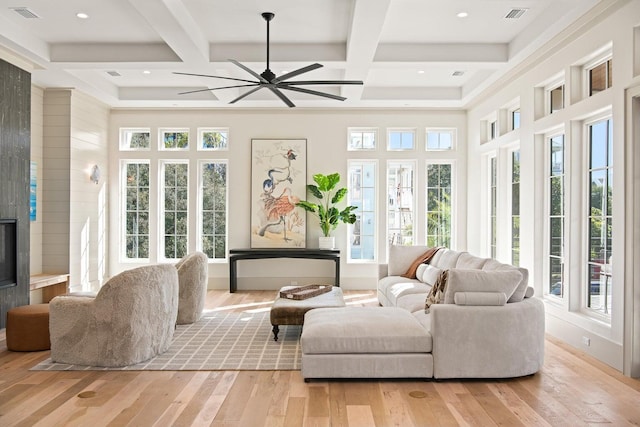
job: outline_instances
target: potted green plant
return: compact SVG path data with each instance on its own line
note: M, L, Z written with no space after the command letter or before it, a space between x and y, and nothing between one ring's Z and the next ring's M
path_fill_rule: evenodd
M350 224L354 224L356 220L356 215L352 212L358 208L355 206L348 206L341 210L337 206L345 197L347 193L347 188L336 188L340 180L340 173L334 173L329 175L319 174L314 174L313 179L317 185L311 184L307 184L307 189L318 201L316 204L305 200L297 202L297 206L302 207L305 211L310 212L318 217L321 230L323 235L320 239L320 249L333 249L335 241L331 235L331 232L337 227L340 222Z

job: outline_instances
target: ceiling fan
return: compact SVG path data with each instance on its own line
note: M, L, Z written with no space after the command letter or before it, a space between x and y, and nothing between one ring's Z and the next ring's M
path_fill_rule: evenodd
M315 63L287 73L277 77L269 68L269 22L275 17L274 13L269 12L265 12L261 14L267 24L266 67L265 71L259 74L237 61L232 59L228 60L250 74L257 79L257 81L220 76L178 72L174 72L174 74L204 77L210 77L247 83L242 84L189 91L180 93L180 95L185 94L224 89L248 87L253 88L230 101L230 105L263 88L267 88L283 101L289 107L295 107L294 103L281 91L286 90L298 92L344 101L346 98L341 96L300 87L304 85L362 85L364 82L357 80L320 80L290 81L289 79L299 75L322 67L323 65Z

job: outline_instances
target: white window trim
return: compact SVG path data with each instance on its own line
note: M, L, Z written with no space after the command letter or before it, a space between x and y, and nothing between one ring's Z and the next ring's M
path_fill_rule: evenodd
M191 134L189 128L179 127L174 128L172 127L164 127L158 129L158 150L166 152L186 152L190 150L192 145ZM188 133L188 148L164 148L164 133Z
M214 151L228 151L230 142L230 133L229 128L223 127L198 127L197 130L197 142L196 146L198 151L203 151L207 152ZM203 134L206 132L211 132L226 133L227 141L226 147L222 148L206 148L202 146ZM191 146L191 140L190 143Z
M197 163L197 197L196 195L197 203L196 210L197 214L196 231L196 250L201 251L203 250L202 243L203 229L202 231L203 215L202 208L203 198L202 194L203 184L202 169L204 164L213 163L222 163L226 165L226 179L225 184L227 190L225 196L225 215L226 219L225 224L225 258L208 258L208 263L224 263L228 262L229 250L229 176L229 163L228 159L200 159Z
M347 130L347 151L355 152L368 151L376 151L378 148L379 137L378 132L378 128L372 127L349 127ZM374 148L354 148L350 147L351 133L364 133L373 132L375 136L374 137Z
M426 127L425 130L425 151L430 152L449 152L457 150L457 128L437 127ZM429 132L435 132L439 133L450 132L452 140L451 148L447 149L432 149L428 148L428 138L427 136Z
M392 152L409 152L416 151L417 147L417 135L416 128L410 127L402 128L404 127L396 127L392 128L387 128L387 139L386 143L387 151ZM390 147L391 135L392 132L408 133L409 132L413 133L413 147L410 149L395 149Z
M143 151L145 152L150 150L152 143L152 136L150 128L138 127L126 128L128 127L124 127L119 129L119 151ZM124 144L125 139L124 135L129 132L132 133L149 133L149 147L145 148L133 148L128 145Z
M378 262L379 253L378 254L380 221L379 216L380 209L378 208L379 204L379 195L380 191L379 186L380 179L379 170L379 161L376 159L347 159L347 173L348 179L350 179L348 172L351 168L351 165L355 163L368 164L373 164L376 177L374 190L375 198L373 202L374 209L373 211L375 224L373 238L373 244L374 248L373 259L355 259L351 258L351 246L349 236L349 230L346 234L347 260L347 264L373 264ZM347 187L350 192L349 183Z
M179 258L167 258L164 256L165 252L165 244L164 239L165 225L164 216L166 212L164 203L165 183L164 177L165 167L168 164L186 164L188 169L188 176L190 176L189 166L190 166L188 159L160 159L158 162L158 192L157 196L159 212L157 224L158 248L157 259L161 262L175 262L179 260ZM189 250L189 221L187 221L187 253ZM187 191L187 207L190 208L190 195L191 191ZM188 189L192 186L188 183Z
M119 213L119 222L120 226L118 252L119 254L119 262L123 264L132 264L149 263L150 258L127 258L126 253L126 184L126 166L131 163L140 164L147 163L150 169L149 176L150 181L152 177L152 165L150 159L120 159L119 190L119 198L120 202ZM149 219L149 226L151 231L151 216ZM149 256L151 256L151 243L150 241ZM150 201L150 213L151 211L151 200ZM151 232L149 238L151 242ZM150 183L150 188L152 187L151 182ZM149 196L151 198L151 190Z

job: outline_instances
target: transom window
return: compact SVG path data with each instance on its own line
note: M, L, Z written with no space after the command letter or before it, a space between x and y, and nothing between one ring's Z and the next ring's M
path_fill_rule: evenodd
M415 147L415 129L389 129L388 132L388 150L413 150Z
M606 90L612 86L612 59L607 60L587 69L589 88L589 97L599 92Z
M160 129L159 133L160 139L160 150L189 150L189 133L188 129Z
M150 129L146 128L140 128L132 129L128 128L120 129L120 150L149 150L150 146Z
M551 114L564 108L564 84L560 84L551 88L547 91L548 95L548 110L550 114Z
M443 150L450 150L454 149L455 138L456 134L456 129L427 129L426 134L426 150L430 151Z
M377 134L377 129L369 129L349 128L348 151L369 150L376 150Z
M228 129L224 128L200 128L198 131L198 141L197 150L228 150L229 134Z

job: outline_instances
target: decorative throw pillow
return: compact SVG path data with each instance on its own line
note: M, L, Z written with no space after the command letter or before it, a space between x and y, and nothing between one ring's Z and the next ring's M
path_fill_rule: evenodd
M421 264L417 267L416 274L416 278L421 281L424 282L423 277L424 272L428 266L428 264Z
M425 312L428 313L431 305L440 303L443 301L448 278L448 274L449 270L445 270L440 273L434 285L431 288L427 296L425 303Z
M516 269L492 271L485 271L472 269L468 270L462 269L451 269L449 272L444 300L444 304L455 304L454 300L456 292L501 292L505 294L508 300L515 291L522 279L522 274Z
M429 265L424 264L425 268L423 269L422 274L417 277L421 279L422 283L423 282L429 285L433 286L436 282L443 270L439 268ZM419 267L417 274L421 271Z
M419 265L428 263L435 254L441 247L433 247L430 248L416 259L413 262L405 273L400 276L403 277L412 279L416 279L416 272Z

